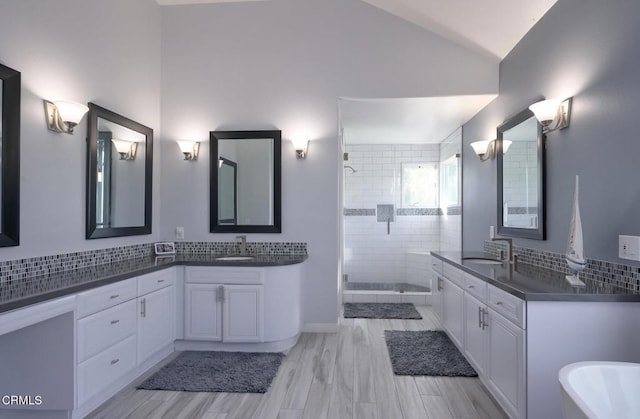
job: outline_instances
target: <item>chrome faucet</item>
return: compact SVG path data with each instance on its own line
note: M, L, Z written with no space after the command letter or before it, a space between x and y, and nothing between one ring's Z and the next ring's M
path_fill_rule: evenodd
M240 243L241 245L240 250L240 254L242 255L246 255L247 247L246 235L240 235L235 237L237 238L235 239L240 239Z
M490 240L493 241L502 241L506 242L507 246L507 255L506 260L502 260L510 263L513 263L513 255L512 246L513 248L512 240L511 238L497 237L491 237Z

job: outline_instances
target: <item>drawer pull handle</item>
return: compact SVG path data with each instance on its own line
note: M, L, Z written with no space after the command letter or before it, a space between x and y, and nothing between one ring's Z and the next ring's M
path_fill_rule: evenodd
M156 281L158 282L156 283L162 283L166 281L164 279L160 279Z
M141 310L140 314L142 318L146 317L146 300L144 297L141 301Z
M503 302L499 301L495 303L497 304L496 305L500 306L503 305Z
M473 285L469 285L468 288L471 289L475 288L475 286Z
M488 310L486 310L483 308L482 310L481 308L482 314L482 328L480 329L484 330L487 326L488 327L487 321L486 321L485 317L488 313Z
M109 323L112 325L119 323L120 320L116 319L117 320L113 320Z
M113 359L115 360L111 360L110 364L113 365L114 365L120 361L120 359Z
M118 294L114 294L116 295L112 295L111 294L110 299L115 299L119 297L120 295Z

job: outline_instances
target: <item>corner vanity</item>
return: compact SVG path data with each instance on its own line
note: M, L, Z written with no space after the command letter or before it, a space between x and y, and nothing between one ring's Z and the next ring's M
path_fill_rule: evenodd
M432 301L435 314L451 339L477 371L481 380L511 418L562 418L562 406L558 374L560 368L573 362L592 360L640 362L640 294L603 283L589 282L582 288L571 287L565 280L563 274L527 265L514 266L508 263L483 264L484 254L464 255L457 252L433 252L431 261L435 279ZM465 260L467 256L476 256L475 260Z
M301 330L300 288L302 263L307 256L257 256L248 261L221 260L205 255L178 257L172 260L150 258L131 260L19 281L3 286L0 304L0 366L6 379L0 380L0 394L21 397L19 404L1 406L0 418L33 417L34 410L43 418L81 418L175 350L282 351L294 345Z

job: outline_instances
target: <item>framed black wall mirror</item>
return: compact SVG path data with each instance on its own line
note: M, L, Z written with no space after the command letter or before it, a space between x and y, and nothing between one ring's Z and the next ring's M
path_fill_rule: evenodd
M545 136L542 132L542 127L530 110L526 109L513 117L497 128L498 149L497 154L497 168L498 192L497 197L498 233L504 236L545 240Z
M270 130L268 131L210 131L210 232L267 233L281 233L281 131Z
M19 245L19 235L20 219L19 215L20 201L20 130L21 86L21 73L15 70L0 64L0 116L0 147L1 151L0 172L0 247L15 246Z
M87 239L151 234L152 198L153 130L128 118L89 102L88 133L86 233Z

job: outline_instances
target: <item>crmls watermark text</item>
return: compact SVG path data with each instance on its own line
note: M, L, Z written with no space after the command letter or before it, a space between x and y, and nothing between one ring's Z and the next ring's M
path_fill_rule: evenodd
M3 395L0 399L0 404L6 406L40 406L42 403L42 397L39 395L34 396L26 395Z

